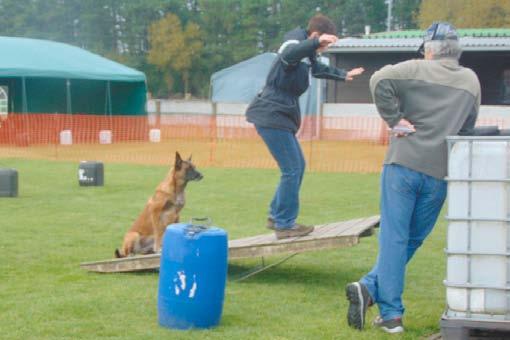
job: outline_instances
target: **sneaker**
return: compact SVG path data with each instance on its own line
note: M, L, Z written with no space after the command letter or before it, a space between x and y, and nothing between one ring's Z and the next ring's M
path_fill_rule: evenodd
M371 300L370 295L366 286L359 282L354 282L346 285L346 295L349 302L349 307L347 317L349 326L359 330L363 330L365 323L365 317L367 308L371 305Z
M314 230L314 226L308 226L296 223L291 228L279 229L275 229L275 234L277 239L281 239L295 237L304 236L309 234Z
M373 322L373 325L388 333L394 334L396 333L400 333L404 332L404 330L401 318L396 318L384 321L380 316L377 316Z
M270 217L269 218L268 216L267 221L266 227L271 230L276 230L275 223L274 219Z

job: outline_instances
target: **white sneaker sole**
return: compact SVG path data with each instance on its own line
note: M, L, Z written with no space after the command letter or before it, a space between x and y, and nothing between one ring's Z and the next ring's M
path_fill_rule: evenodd
M383 326L381 326L380 329L386 332L391 334L402 333L404 332L404 328L401 326L396 327L392 328L391 329Z
M353 282L350 287L354 286L356 289L355 293L352 289L351 290L347 289L347 297L350 302L349 308L353 307L357 309L355 310L349 309L348 314L348 324L352 327L361 330L364 328L365 322L365 313L364 309L365 307L364 298L362 292L361 285L357 282Z
M365 311L363 309L365 305L364 302L363 293L362 295L361 285L358 283L360 282L355 282L355 285L357 289L359 302L360 302L359 307L360 305L361 324L361 327L363 330L365 321L363 315Z

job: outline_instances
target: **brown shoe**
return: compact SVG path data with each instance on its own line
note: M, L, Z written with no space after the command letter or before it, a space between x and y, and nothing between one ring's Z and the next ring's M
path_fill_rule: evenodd
M296 223L291 228L281 229L277 229L275 230L275 234L277 239L282 239L287 238L304 236L309 234L314 230L314 226L308 226Z
M271 230L276 230L275 223L274 218L273 220L270 216L269 218L268 216L267 221L266 227Z

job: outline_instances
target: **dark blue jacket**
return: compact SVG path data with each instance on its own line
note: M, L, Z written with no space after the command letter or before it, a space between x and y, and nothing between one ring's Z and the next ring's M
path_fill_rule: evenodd
M316 78L339 80L345 80L347 71L328 66L317 61L316 51L319 46L319 39L307 39L307 34L305 30L298 28L289 32L284 36L285 40L280 49L267 77L265 86L250 104L246 112L247 120L257 126L286 130L296 133L301 125L301 116L298 99L307 89L309 85L309 73Z

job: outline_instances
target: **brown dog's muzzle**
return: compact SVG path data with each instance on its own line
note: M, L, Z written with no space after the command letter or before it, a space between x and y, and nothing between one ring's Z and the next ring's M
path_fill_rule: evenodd
M186 174L186 180L189 181L200 181L203 177L203 175L199 172L193 169L192 170L188 170Z

